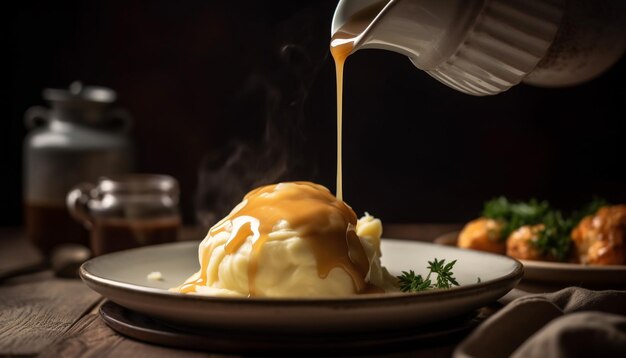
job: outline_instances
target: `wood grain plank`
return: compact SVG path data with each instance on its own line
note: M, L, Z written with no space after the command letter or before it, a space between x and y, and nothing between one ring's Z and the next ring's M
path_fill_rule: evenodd
M43 267L45 263L43 257L35 247L24 238L23 230L16 228L0 228L0 280L9 277L39 269Z
M54 278L49 271L41 274L30 275L14 279L0 287L0 355L30 355L37 354L63 334L100 300L100 296L86 286L79 280Z
M135 358L150 357L156 358L165 357L199 358L203 357L216 358L235 357L228 355L223 355L167 348L132 340L119 335L105 324L97 313L89 313L78 322L59 339L42 353L40 357L56 357L60 356L75 357L101 357L105 356L116 357L131 357Z

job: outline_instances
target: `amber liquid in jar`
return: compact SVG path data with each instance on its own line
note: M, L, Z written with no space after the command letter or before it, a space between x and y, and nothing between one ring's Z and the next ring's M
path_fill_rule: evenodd
M30 202L26 202L24 206L26 237L46 256L50 255L55 248L63 244L69 243L82 245L88 247L89 245L89 232L84 228L82 224L74 220L70 215L65 205L55 205Z
M118 218L99 219L95 221L92 230L91 246L95 256L98 255L143 246L166 243L177 240L181 222L180 218L176 217L168 217L164 218L157 218L133 220Z

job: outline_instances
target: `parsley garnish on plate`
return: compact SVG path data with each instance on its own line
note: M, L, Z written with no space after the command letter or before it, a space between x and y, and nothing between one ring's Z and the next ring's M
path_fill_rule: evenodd
M430 289L445 289L459 285L453 275L452 269L457 260L454 260L445 265L445 260L439 260L435 258L433 261L428 261L429 267L428 265L429 272L425 279L420 274L416 275L413 270L408 271L403 271L401 276L397 277L399 281L401 292L418 292ZM433 283L430 276L434 273L437 274L436 281Z
M537 240L533 243L543 257L552 257L560 261L566 261L570 254L572 247L571 232L585 216L591 215L595 213L602 207L608 205L606 200L599 198L594 198L590 203L580 210L573 212L569 217L565 217L560 211L553 210L545 214L541 223L545 226L543 230L539 232Z
M535 225L541 223L542 219L550 210L550 204L546 201L539 201L532 199L527 202L510 202L506 197L498 197L485 203L482 216L503 222L503 226L500 235L500 240L506 240L512 232L524 225Z
M543 226L543 230L538 232L537 240L533 242L535 246L543 257L552 257L559 261L566 261L572 248L572 241L570 237L571 231L579 221L575 221L570 218L564 218L560 211L551 211L545 215L542 221Z
M503 196L485 202L482 216L502 222L503 226L499 236L501 240L506 240L512 232L525 225L543 225L543 229L539 231L537 239L533 243L542 256L566 262L572 249L571 232L585 216L593 214L600 208L609 204L604 199L595 198L581 210L575 211L568 216L563 215L561 211L553 209L547 201L539 201L532 199L527 202L512 202Z

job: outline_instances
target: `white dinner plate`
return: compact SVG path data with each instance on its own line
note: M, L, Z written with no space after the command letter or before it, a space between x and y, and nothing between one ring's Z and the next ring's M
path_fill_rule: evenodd
M450 289L429 291L418 293L388 293L352 296L345 298L291 298L287 299L214 297L176 293L166 290L180 284L199 268L197 250L199 242L181 242L134 249L97 257L83 264L80 271L81 277L87 285L107 298L125 307L171 323L248 332L292 332L296 330L303 332L379 331L418 326L469 313L502 297L518 283L524 273L521 264L516 260L503 256L425 243L387 239L382 239L382 261L392 274L399 275L402 271L413 270L417 273L425 274L428 259L458 260L453 271L460 285ZM149 281L146 276L153 271L162 272L163 281Z
M518 260L524 265L524 281L539 282L549 284L561 284L591 286L595 286L607 288L623 288L626 284L626 265L613 265L609 266L601 265L586 265L570 263L550 262L523 260ZM459 232L455 231L441 236L434 240L436 244L451 246L456 246Z

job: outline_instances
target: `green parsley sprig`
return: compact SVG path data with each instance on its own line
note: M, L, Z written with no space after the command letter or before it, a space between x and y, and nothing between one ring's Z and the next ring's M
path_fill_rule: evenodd
M401 292L418 292L430 289L445 289L459 285L455 278L454 278L452 270L457 260L453 260L446 265L445 260L439 260L436 258L432 261L428 261L429 267L428 265L429 272L425 279L419 274L416 275L413 270L408 271L403 271L401 276L397 277L399 281ZM435 282L432 282L431 277L433 273L437 274Z
M503 241L507 239L511 233L520 227L526 225L535 225L541 223L542 219L551 209L548 201L540 201L533 199L527 202L511 202L506 198L501 196L485 203L482 216L499 221L503 223L499 238Z
M599 198L595 198L580 210L575 211L566 218L559 210L550 211L543 217L542 222L544 229L538 233L538 239L533 243L543 257L552 257L560 261L566 261L568 258L572 249L573 243L571 239L571 232L585 216L591 215L595 213L602 207L608 205L606 200Z
M544 229L537 233L537 240L533 242L535 247L539 250L540 255L549 258L554 258L559 261L566 261L571 251L573 243L570 237L571 231L578 222L569 218L565 218L560 211L551 211L545 215L542 221Z
M538 232L537 240L533 242L542 256L562 261L566 261L570 254L572 248L572 244L570 236L573 229L585 216L593 214L601 207L609 205L606 200L597 197L580 210L575 211L566 217L561 211L553 209L547 201L539 201L532 199L527 202L512 202L503 196L485 202L482 215L488 218L499 220L503 225L499 238L505 241L511 233L522 226L543 224L544 229Z

